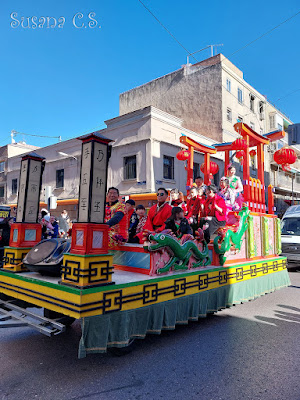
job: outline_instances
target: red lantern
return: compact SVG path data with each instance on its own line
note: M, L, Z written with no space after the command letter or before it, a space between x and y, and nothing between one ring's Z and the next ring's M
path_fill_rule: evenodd
M250 154L250 157L254 158L256 155L256 151L255 150L251 150L249 154Z
M236 152L235 157L238 158L238 159L243 166L243 158L245 155L245 154L244 150L239 150L237 151Z
M297 156L296 152L292 149L287 148L283 148L279 150L277 150L274 154L274 161L278 164L292 164L297 160Z
M176 158L181 161L185 161L190 158L191 153L187 150L184 149L180 151L176 154Z
M210 162L210 174L215 175L219 170L218 164L217 164L214 162ZM205 173L205 164L203 164L205 163L201 164L200 168L201 172Z
M235 155L236 157L236 158L240 159L244 157L245 155L245 154L244 150L241 150L237 151Z
M239 138L235 140L232 144L232 150L246 150L248 146L246 141L243 139Z

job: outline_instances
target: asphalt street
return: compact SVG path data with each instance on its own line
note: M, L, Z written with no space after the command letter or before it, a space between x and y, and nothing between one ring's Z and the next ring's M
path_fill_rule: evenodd
M165 331L161 336L149 335L146 339L138 341L135 350L126 356L118 357L111 355L91 355L82 360L77 359L77 352L80 335L80 326L77 320L66 333L50 338L43 336L30 328L0 329L0 400L34 399L49 400L72 399L76 400L117 399L200 399L225 400L229 399L300 400L300 272L290 272L291 286L250 302L227 309L205 319L190 323L186 326L178 326L175 331Z

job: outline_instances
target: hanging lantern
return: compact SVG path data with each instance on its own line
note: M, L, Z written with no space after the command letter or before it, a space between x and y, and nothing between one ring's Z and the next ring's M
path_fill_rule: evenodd
M233 142L231 148L232 146L232 150L246 150L248 146L246 140L242 139L243 138L239 138L237 139Z
M243 158L245 155L245 154L244 150L238 150L235 155L235 157L239 159L239 160Z
M279 150L277 150L274 154L274 161L278 164L292 164L297 160L297 156L296 152L292 149L288 148L283 148Z
M215 175L219 170L218 164L217 164L214 162L210 162L210 174ZM203 174L205 171L205 164L203 164L205 163L201 164L200 169Z
M251 150L249 154L251 158L254 158L256 156L256 152L253 148L253 150Z
M186 150L187 149L183 149L176 154L176 158L181 161L185 161L190 158L191 154L190 151Z
M236 151L235 157L238 159L242 166L243 164L243 162L245 154L244 150L240 150Z

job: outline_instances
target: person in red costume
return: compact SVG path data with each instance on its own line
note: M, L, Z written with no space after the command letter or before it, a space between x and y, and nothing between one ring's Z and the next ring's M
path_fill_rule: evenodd
M105 223L110 226L109 235L109 248L114 247L117 243L122 242L126 242L128 238L128 231L127 212L125 204L121 203L119 200L119 190L114 187L108 188L107 197L108 202L106 204L104 224Z
M181 192L176 188L175 188L170 191L170 198L169 205L171 205L173 207L181 207L184 212L184 215L188 214L187 213L187 206L184 200L184 197L182 192Z
M201 210L201 204L200 199L198 196L198 192L196 187L192 187L190 191L190 197L187 203L187 208L188 212L186 217L194 232L194 234L198 227L199 218L199 214Z
M218 190L216 186L212 184L212 185L208 186L206 190L207 199L204 205L203 216L200 220L200 226L204 231L204 237L208 244L211 236L216 232L218 228L226 226L226 209L227 211L226 205L224 199L217 194Z
M165 223L167 219L171 216L172 211L172 207L166 202L168 195L168 191L164 188L159 188L157 192L157 197L158 203L150 208L144 228L144 231L149 231L159 233L165 229ZM137 235L142 243L143 240L143 232Z

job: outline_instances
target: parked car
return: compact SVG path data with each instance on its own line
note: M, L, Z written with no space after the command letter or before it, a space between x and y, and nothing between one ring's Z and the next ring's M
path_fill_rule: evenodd
M283 217L281 223L281 229L282 251L282 255L287 257L288 265L288 269L300 269L300 205L296 205L288 208Z

